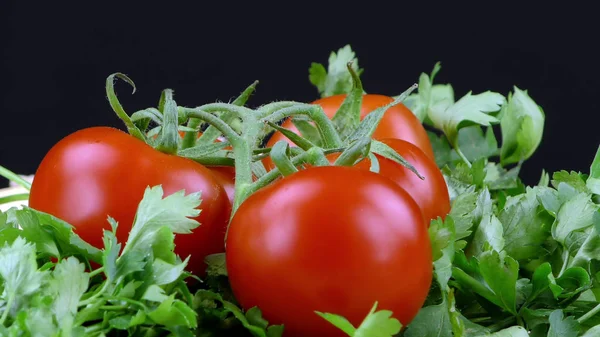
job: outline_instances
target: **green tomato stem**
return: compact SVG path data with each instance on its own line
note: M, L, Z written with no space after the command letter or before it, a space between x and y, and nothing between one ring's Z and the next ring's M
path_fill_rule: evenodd
M250 116L254 116L256 115L255 111L249 108L241 106L238 106L226 103L210 103L195 108L205 112L214 113L224 113L228 112L232 114L236 117L245 120Z
M280 132L290 140L296 145L302 149L307 150L315 146L312 142L305 138L288 129L282 127L270 121L267 121L267 124L274 129Z
M202 122L200 119L192 118L188 119L187 127L197 130L195 131L190 131L185 133L181 146L181 149L184 149L189 148L194 146L198 137L198 130Z
M371 138L364 138L356 141L352 142L348 148L341 153L334 163L334 165L339 166L353 166L358 159L366 157L370 152Z
M325 148L340 147L343 145L342 141L332 122L321 107L317 105L307 104L296 104L298 105L291 106L278 110L270 115L262 118L262 122L275 122L282 119L296 115L306 115L314 122L321 136Z
M252 94L255 90L260 81L256 80L244 90L231 104L239 106L244 106Z
M207 122L219 130L232 145L235 162L235 192L232 216L240 205L249 195L243 191L252 183L252 172L251 165L252 151L250 144L257 132L253 128L258 130L258 124L253 113L248 113L248 108L239 107L218 103L212 106L205 106L212 110L223 111L231 111L239 116L243 113L243 119L245 120L243 133L245 137L239 136L226 122L214 115L200 108L186 108L185 111L190 118L196 118Z
M371 163L370 167L370 171L375 173L379 173L380 169L379 161L377 157L373 152L369 153L368 158L370 159Z
M210 124L203 133L197 140L196 144L206 144L215 142L221 135L220 131ZM233 127L232 123L235 119L235 114L230 112L226 112L221 114L220 118L233 128L237 133L237 130Z
M290 151L289 145L286 141L280 140L273 147L270 153L270 155L275 165L284 176L290 175L299 171L293 164L289 157Z
M309 163L315 166L319 166L330 165L329 161L325 158L325 153L322 149L318 147L314 147L293 157L291 161L295 168L296 167L304 163ZM274 168L251 185L246 192L250 195L260 189L268 185L273 181L278 178L282 175L278 168Z
M360 114L363 97L363 88L362 83L358 75L354 70L352 66L352 62L351 61L347 63L347 67L351 76L352 82L352 88L346 97L338 110L331 120L340 132L343 139L347 138L350 135L357 129L361 121Z
M180 137L178 131L178 110L177 105L173 97L173 90L169 89L165 89L161 96L163 120L163 124L159 136L158 136L156 149L164 153L170 154L174 154L178 151Z
M256 116L260 119L262 119L270 115L271 115L279 110L290 107L300 104L304 104L306 103L301 103L294 101L277 101L279 102L274 102L266 104L258 108L257 111L258 115Z
M259 81L255 81L242 92L231 104L235 106L244 106L248 100L250 96L255 90L257 85L258 85ZM219 135L218 131L213 125L209 125L200 138L199 141L213 142ZM192 147L196 143L198 136L198 132L193 133L187 134L184 138L184 143L182 144L182 148ZM193 128L198 129L201 123L201 121L197 119L190 119L188 122L188 126L192 126ZM222 115L222 119L229 123L230 121L236 114L229 112ZM205 105L202 109L206 111L210 111L208 110Z
M130 117L125 111L119 101L116 95L114 88L114 81L115 77L123 80L132 86L133 88L132 94L134 94L136 90L135 84L129 77L124 74L120 73L115 73L108 76L106 80L106 91L107 95L110 105L119 118L124 122L127 128L129 133L133 136L147 143L147 140L145 136L133 122Z
M31 183L27 181L21 177L17 174L4 167L0 165L0 176L1 176L21 186L27 190L29 191L31 188Z

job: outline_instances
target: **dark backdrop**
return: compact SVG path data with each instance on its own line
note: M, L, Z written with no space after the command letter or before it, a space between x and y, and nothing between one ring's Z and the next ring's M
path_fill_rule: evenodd
M562 169L587 171L600 140L599 117L600 72L597 67L596 34L592 8L537 8L532 5L501 3L469 8L459 8L454 4L441 7L433 3L414 4L402 2L393 5L371 2L341 5L279 2L270 6L251 3L221 2L217 5L199 1L184 5L165 2L152 5L147 2L91 3L2 0L0 4L1 125L0 140L0 164L20 173L33 173L46 151L61 138L80 128L96 125L123 127L108 105L104 90L106 76L117 71L130 75L139 87L134 96L121 81L116 87L127 112L156 104L161 90L167 87L174 88L178 104L191 106L218 100L229 101L255 79L261 82L249 104L256 105L275 100L312 101L318 94L308 81L308 66L314 61L325 63L330 52L350 43L358 53L360 66L366 69L362 77L367 92L396 95L415 82L422 71L429 72L436 61L441 61L443 68L436 81L453 83L457 97L472 89L475 93L491 90L507 93L514 84L527 91L545 110L547 117L544 139L538 151L526 165L523 173L527 182L536 183L542 168L552 171Z

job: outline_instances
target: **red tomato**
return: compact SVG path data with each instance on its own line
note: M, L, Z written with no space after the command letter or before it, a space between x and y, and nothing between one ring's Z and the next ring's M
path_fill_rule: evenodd
M147 186L162 185L165 196L184 189L186 193L201 191L201 212L197 220L202 224L190 234L175 235L176 254L183 258L192 255L187 269L199 276L204 275L206 266L203 260L206 255L224 251L224 236L231 208L226 192L207 168L188 159L162 153L141 141L117 129L106 127L93 127L78 131L62 139L47 153L36 172L30 193L29 205L33 208L53 215L73 225L77 234L87 242L99 248L103 247L103 229L111 229L106 219L109 215L119 222L117 237L120 243L126 242L139 203Z
M422 124L416 116L404 105L401 103L387 110L384 115L373 135L374 139L396 138L404 140L414 144L426 153L429 157L434 158L432 146L425 130ZM373 94L365 94L363 98L361 109L361 120L369 113L380 107L393 102L393 98L388 96ZM321 106L326 114L331 118L334 116L346 97L345 93L319 99L311 103ZM272 147L278 140L284 140L291 144L293 143L280 132L276 131L267 142L266 147ZM299 133L289 118L282 123L282 127L289 129L297 133ZM267 169L273 169L274 165L269 157L262 160Z
M227 194L231 204L233 204L234 197L235 191L235 171L234 167L228 166L206 166L213 174L217 180L224 188ZM183 138L185 135L185 131L179 131L179 135ZM220 137L216 139L216 142L222 142L224 138ZM226 149L233 150L230 145L223 148ZM202 131L198 133L198 138L202 135ZM157 138L158 135L154 135L153 138Z
M231 166L206 166L213 174L215 178L218 182L224 189L228 197L232 206L234 201L235 191L235 168Z
M380 166L379 173L395 182L408 192L417 203L422 211L426 226L429 227L431 220L441 217L444 219L450 210L450 199L448 189L444 177L434 161L415 145L405 141L397 139L382 139L380 141L391 147L397 152L407 161L415 167L416 169L425 179L421 180L417 175L404 166L382 156L376 155ZM370 170L371 161L367 158L353 166L363 170ZM330 162L334 162L337 157L339 157L339 152L328 156Z
M276 181L252 195L242 203L231 222L227 244L227 269L231 286L236 298L245 310L257 305L271 324L285 324L284 336L345 336L342 332L316 314L314 310L342 315L358 326L375 303L379 301L378 308L392 310L395 317L405 325L412 320L425 302L432 279L432 259L429 238L419 207L406 191L390 180L376 173L340 166L327 166L305 169Z

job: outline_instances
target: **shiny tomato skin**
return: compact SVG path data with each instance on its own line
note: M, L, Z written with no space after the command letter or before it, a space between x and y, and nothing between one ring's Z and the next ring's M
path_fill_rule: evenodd
M342 315L357 327L377 300L379 309L393 310L395 317L405 324L412 320L424 303L430 287L432 275L432 260L430 243L419 207L409 194L389 179L375 173L348 167L325 166L306 169L276 181L252 195L242 203L231 222L227 242L227 267L230 283L236 298L245 310L257 305L267 320L273 324L285 324L285 337L307 336L336 337L345 335L313 312L314 310Z
M235 168L231 166L206 166L211 172L217 181L224 189L229 199L231 205L233 205L235 193Z
M408 192L421 208L427 227L429 227L430 221L439 217L444 219L450 210L450 199L448 189L444 178L440 170L434 161L415 145L399 139L382 139L381 141L392 148L397 152L417 170L425 179L421 180L418 176L404 166L386 158L376 155L380 166L379 173L380 174L392 180ZM354 165L354 167L365 170L370 170L371 161L367 158Z
M187 159L162 153L141 141L118 129L107 127L91 127L74 132L61 140L50 149L37 169L30 193L29 204L32 208L51 214L73 225L75 233L95 247L103 248L103 229L111 229L106 216L114 217L118 222L117 238L123 245L126 241L139 203L147 186L162 185L165 196L184 189L186 194L201 191L200 215L196 218L201 224L190 234L180 234L175 237L175 252L184 259L192 254L187 269L199 276L205 275L204 256L224 251L224 237L231 207L226 192L206 167Z
M224 188L227 194L231 204L233 205L235 190L235 168L231 166L206 166L213 174L217 180ZM220 137L215 140L217 142L222 142L224 139L224 137ZM180 136L183 138L185 135L185 131L179 131ZM224 148L224 150L232 150L232 147L229 145ZM198 132L198 138L202 137L202 132Z
M216 180L222 185L225 190L227 194L231 204L233 205L235 189L235 171L234 167L228 166L206 166L213 174ZM181 138L185 136L186 132L182 131L178 131ZM220 137L215 140L217 142L222 142L225 137ZM224 149L232 150L232 146L226 146ZM197 137L199 138L202 136L202 132L199 132ZM158 134L153 137L157 138Z
M386 138L392 138L401 139L414 144L426 153L429 157L434 158L433 148L424 127L417 117L404 105L400 103L388 109L385 113L374 133L373 138L378 140ZM363 96L361 111L361 120L369 113L380 107L393 102L393 98L388 96L375 94L367 94ZM321 106L328 117L332 118L340 107L346 97L345 93L319 99L311 103ZM266 147L272 147L278 140L284 140L292 145L292 142L280 132L276 131L267 142ZM289 129L297 133L300 133L289 118L282 123L282 127ZM267 169L272 169L274 165L269 157L262 160Z

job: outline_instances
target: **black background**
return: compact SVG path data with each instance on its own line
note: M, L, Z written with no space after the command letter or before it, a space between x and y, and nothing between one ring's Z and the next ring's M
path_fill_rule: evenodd
M472 89L474 93L491 90L507 94L514 84L527 91L546 111L545 135L539 150L524 167L523 175L527 183L536 183L542 168L552 171L563 169L587 172L600 140L598 129L600 108L600 72L597 65L600 54L596 49L598 28L591 7L555 7L491 2L477 7L460 8L455 4L393 2L389 4L370 1L352 4L278 2L271 4L223 2L217 4L199 1L184 4L175 2L59 2L2 0L0 4L0 35L1 105L0 164L20 173L32 174L46 152L54 143L75 130L94 125L108 125L124 128L107 103L104 88L106 76L114 72L125 72L136 82L138 90L134 96L123 82L116 84L119 96L128 113L157 104L161 89L174 88L178 104L192 106L214 101L229 101L254 80L260 80L259 88L248 104L255 106L274 100L313 101L318 91L308 82L308 68L313 61L326 63L329 53L349 43L358 54L360 66L365 68L363 83L367 92L396 95L416 81L421 72L429 72L436 61L442 61L442 69L435 82L453 84L457 97Z

